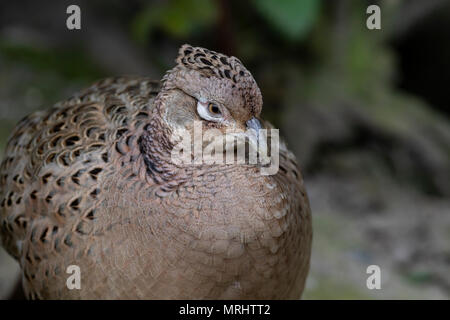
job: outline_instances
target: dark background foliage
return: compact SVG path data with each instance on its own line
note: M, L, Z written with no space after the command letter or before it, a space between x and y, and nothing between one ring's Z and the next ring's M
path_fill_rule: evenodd
M185 42L239 57L253 74L261 88L264 99L263 116L279 127L302 165L314 216L314 241L312 265L304 298L450 298L450 292L450 95L447 89L450 79L450 2L443 0L330 1L308 0L262 0L244 1L210 0L100 1L42 1L23 0L0 2L0 151L4 148L9 132L20 118L35 110L48 107L102 77L130 74L138 74L158 79L173 66L178 47ZM0 297L7 297L18 267L5 253L0 252ZM66 29L66 7L78 3L82 12L82 30L70 31ZM371 264L380 265L382 272L382 290L366 289L366 267ZM366 7L374 3L381 7L382 30L366 29Z

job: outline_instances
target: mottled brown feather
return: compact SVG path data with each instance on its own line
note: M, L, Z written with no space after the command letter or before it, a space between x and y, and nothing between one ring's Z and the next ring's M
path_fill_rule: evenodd
M174 165L169 158L172 143L169 138L171 131L167 110L195 110L195 99L178 89L166 87L162 91L159 83L145 78L129 77L103 80L48 110L34 113L19 122L10 136L0 168L0 231L3 247L18 260L23 272L23 286L30 299L68 298L73 299L82 298L210 299L231 298L244 299L299 298L308 272L312 233L310 210L301 175L293 155L282 145L280 151L280 171L274 176L262 176L257 165ZM81 290L69 290L66 285L68 265L80 265L82 279ZM189 60L196 50L188 45L180 48ZM217 55L219 61L223 55L204 50L205 55Z

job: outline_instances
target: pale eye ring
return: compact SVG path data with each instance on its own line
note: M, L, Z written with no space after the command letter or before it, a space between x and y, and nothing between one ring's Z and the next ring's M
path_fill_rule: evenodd
M204 119L208 121L211 121L218 122L223 120L223 115L221 110L217 104L212 102L204 102L198 101L197 104L197 111L199 116Z
M221 112L219 108L216 104L212 103L209 103L208 106L208 110L211 114L216 116L221 115Z

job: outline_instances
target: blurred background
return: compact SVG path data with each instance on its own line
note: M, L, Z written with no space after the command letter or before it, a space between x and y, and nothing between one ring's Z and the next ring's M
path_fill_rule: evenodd
M173 66L178 47L186 43L237 56L253 74L261 89L264 99L263 116L279 128L301 163L313 213L314 239L311 269L304 298L309 299L450 299L450 293L450 60L450 0L398 0L376 1L354 0L321 1L317 0L264 0L242 1L213 0L105 1L46 1L20 0L0 2L0 153L4 148L9 134L16 122L32 111L49 107L102 77L136 74L158 79ZM0 248L0 299L8 299L18 273L18 264ZM381 290L369 290L366 286L366 267L373 264L381 267ZM81 30L68 30L66 9L71 3L81 7ZM381 30L368 30L366 9L372 3L381 7Z

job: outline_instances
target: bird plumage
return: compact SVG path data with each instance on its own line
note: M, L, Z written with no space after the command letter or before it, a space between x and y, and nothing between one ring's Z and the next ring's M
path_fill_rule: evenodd
M208 50L185 45L181 48L177 66L166 74L162 83L139 77L110 78L101 81L47 110L34 113L19 122L10 136L0 168L0 233L3 246L18 260L23 272L23 286L28 297L34 299L62 298L105 299L119 298L176 299L244 299L299 298L308 272L312 233L309 203L295 158L282 142L280 149L280 169L276 175L261 175L259 164L174 164L171 160L171 151L180 136L174 135L180 127L192 131L192 121L202 121L204 128L214 127L219 130L243 128L249 119L260 116L262 101L256 82L239 61ZM197 99L216 99L225 114L223 120L213 123L201 119L196 111ZM81 290L68 290L66 268L75 264L81 269ZM215 55L219 61L216 65L201 61ZM214 89L209 82L219 84L224 90ZM190 61L194 66L184 67L183 59Z

